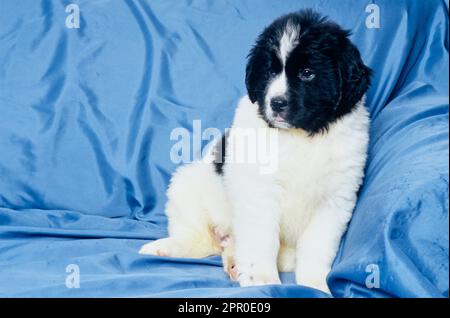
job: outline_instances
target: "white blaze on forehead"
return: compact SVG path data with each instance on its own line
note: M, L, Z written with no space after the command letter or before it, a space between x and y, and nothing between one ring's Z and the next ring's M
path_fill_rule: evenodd
M281 37L279 45L279 56L281 60L283 67L284 67L287 59L290 53L295 47L298 43L298 41L299 33L300 29L298 25L294 25L291 21L288 21Z

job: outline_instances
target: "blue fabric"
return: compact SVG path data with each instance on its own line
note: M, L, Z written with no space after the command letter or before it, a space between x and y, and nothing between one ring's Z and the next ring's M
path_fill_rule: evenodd
M153 0L131 1L105 0L0 0L0 296L78 296L257 297L327 297L324 293L294 284L293 274L283 274L283 286L240 288L229 281L223 272L219 256L199 260L164 258L137 255L138 248L147 241L165 236L167 223L164 215L165 191L169 177L176 167L169 157L171 147L170 132L178 126L192 130L193 119L202 119L202 127L229 127L238 98L245 93L244 74L247 53L261 29L279 15L307 7L315 8L353 31L352 38L359 48L365 61L376 72L367 100L372 122L370 149L366 176L354 215L329 277L329 285L335 297L448 296L449 269L448 264L448 1L371 1L380 7L381 27L370 29L365 26L367 1L259 0ZM81 29L66 29L65 6L77 2L81 11ZM80 289L68 289L65 284L69 263L80 267ZM379 288L367 288L364 282L375 274L379 279Z

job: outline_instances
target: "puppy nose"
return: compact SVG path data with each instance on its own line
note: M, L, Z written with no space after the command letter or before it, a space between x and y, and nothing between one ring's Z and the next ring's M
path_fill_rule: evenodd
M276 97L272 99L271 100L271 105L272 109L276 112L282 112L287 106L287 99L283 97Z

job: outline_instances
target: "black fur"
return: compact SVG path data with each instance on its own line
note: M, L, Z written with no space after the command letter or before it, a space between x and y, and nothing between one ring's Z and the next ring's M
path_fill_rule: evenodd
M227 131L217 143L214 147L213 151L214 157L213 166L214 164L215 171L220 175L224 174L223 173L223 166L225 162L226 151L227 139L229 135Z
M276 52L279 46L279 41L288 22L300 26L299 43L288 56L285 67L288 85L288 108L286 120L292 127L303 129L311 135L327 130L330 124L353 110L356 104L367 90L370 84L371 70L362 62L359 51L348 38L350 33L321 15L310 10L302 11L283 16L276 20L262 32L250 53L246 71L246 85L250 101L258 103L260 115L268 122L269 126L273 124L266 117L264 111L265 95L270 80L282 71L282 64ZM315 74L314 80L309 81L301 80L298 75L306 68L313 70Z

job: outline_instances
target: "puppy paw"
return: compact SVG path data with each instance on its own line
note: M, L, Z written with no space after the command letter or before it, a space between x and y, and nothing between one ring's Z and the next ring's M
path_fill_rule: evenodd
M317 289L326 293L331 294L326 281L327 276L329 272L328 268L322 269L317 268L314 270L303 271L297 270L296 273L296 278L297 284Z
M295 270L296 264L296 260L295 249L290 247L282 246L279 251L277 262L277 266L279 271L282 272L294 272Z
M173 245L170 238L163 238L165 239L160 239L143 245L139 251L139 254L148 255L153 255L165 257L173 256Z
M259 268L256 266L251 265L249 266L242 265L238 265L237 270L237 280L241 287L255 286L264 285L276 285L281 284L278 272L276 268L272 269Z
M238 279L237 279L241 287L257 286L264 285L277 285L281 284L278 274L256 273L238 273Z
M230 237L227 244L224 248L223 246L221 257L222 255L222 260L223 266L225 273L229 276L231 280L235 281L237 280L238 272L235 260L234 253L234 247L233 242Z
M223 254L222 255L223 267L225 272L230 278L231 280L236 281L237 281L238 276L238 272L236 264L234 259L234 255L226 255L225 253Z
M323 279L319 280L311 280L301 281L297 281L298 284L316 289L317 289L328 294L332 294L331 293L326 282L326 280L321 280Z
M225 271L228 275L232 281L237 281L238 276L238 272L237 267L235 263L230 263L225 267Z

